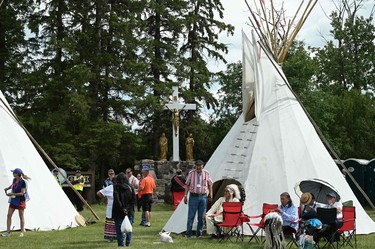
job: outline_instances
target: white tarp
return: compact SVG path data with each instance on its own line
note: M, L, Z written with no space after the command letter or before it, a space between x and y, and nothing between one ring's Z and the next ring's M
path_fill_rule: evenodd
M1 190L11 185L13 178L12 169L21 168L25 174L32 178L27 184L30 200L26 203L25 216L25 228L29 230L44 230L63 229L76 226L75 217L78 213L49 170L25 132L16 122L9 111L10 107L0 90L0 129L0 176ZM0 231L6 231L6 220L8 208L8 198L2 190L0 197ZM12 224L11 229L18 230L20 227L18 211L16 210L12 218Z
M244 83L255 81L254 92L256 117L246 123L242 114L238 119L205 166L205 169L209 171L214 181L229 178L237 179L245 188L247 198L243 208L245 213L249 215L260 215L263 203L280 203L279 196L282 192L289 192L295 205L299 206L299 200L294 191L295 184L303 179L316 178L329 182L338 190L342 201L353 200L357 214L357 234L366 234L375 232L375 224L362 207L343 176L321 141L313 126L300 105L289 89L284 79L286 79L280 67L268 58L265 51L260 49L255 40L255 34L251 42L243 33L243 68L247 70L246 74L249 79L244 79ZM187 205L181 203L165 225L164 231L179 233L186 231L187 211ZM251 88L251 84L247 86L243 86L243 90ZM245 235L250 232L246 225ZM243 110L249 110L245 106Z

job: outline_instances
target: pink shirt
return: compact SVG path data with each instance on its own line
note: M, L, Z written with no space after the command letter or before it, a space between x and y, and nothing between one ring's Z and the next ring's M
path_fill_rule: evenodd
M189 191L190 193L201 194L208 193L209 191L209 186L212 185L212 180L208 172L209 171L207 171L203 169L201 173L199 173L195 170L190 171L187 177L186 182L187 187L188 185Z

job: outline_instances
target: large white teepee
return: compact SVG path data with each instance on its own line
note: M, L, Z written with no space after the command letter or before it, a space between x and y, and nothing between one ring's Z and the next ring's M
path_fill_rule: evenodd
M75 217L78 214L74 207L49 170L25 132L13 117L11 111L10 107L0 90L0 175L1 191L12 183L13 177L11 170L15 168L21 168L25 174L32 178L27 184L30 200L26 203L25 218L25 228L29 230L44 230L63 229L76 226ZM8 206L8 199L3 190L0 199L0 231L6 231L6 221ZM18 210L13 214L11 230L16 230L20 229Z
M342 201L353 200L357 214L357 234L366 234L375 232L375 224L362 207L343 176L321 141L313 126L289 88L282 70L258 44L254 34L251 42L243 33L243 81L244 115L240 116L229 132L206 164L205 169L209 171L214 182L224 179L234 179L240 182L244 187L247 197L243 207L245 213L249 215L257 215L261 213L262 203L280 203L279 196L282 192L288 191L297 207L300 201L294 191L294 187L297 182L310 178L317 178L329 182L338 190ZM163 229L170 232L180 233L186 231L187 211L187 206L182 202L165 225ZM249 235L249 229L244 233ZM245 117L250 119L245 121Z

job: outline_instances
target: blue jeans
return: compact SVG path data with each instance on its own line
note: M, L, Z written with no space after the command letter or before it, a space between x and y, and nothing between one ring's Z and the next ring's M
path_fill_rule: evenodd
M123 221L123 219L121 218L115 218L116 235L118 246L124 246L124 243L125 235L121 230L121 225ZM130 245L132 237L132 233L126 233L126 238L125 245L128 246Z
M190 194L190 196L188 204L189 209L188 212L187 229L186 236L191 238L192 234L192 228L195 216L198 211L197 237L202 235L203 225L203 217L206 211L207 201L207 196L206 194L200 195L194 195Z

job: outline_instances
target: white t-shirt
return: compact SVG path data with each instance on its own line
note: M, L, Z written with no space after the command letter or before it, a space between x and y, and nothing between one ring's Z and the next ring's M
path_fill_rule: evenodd
M106 215L107 218L112 218L112 214L113 200L113 185L110 185L105 188L101 190L100 191L101 194L107 198L107 202Z

